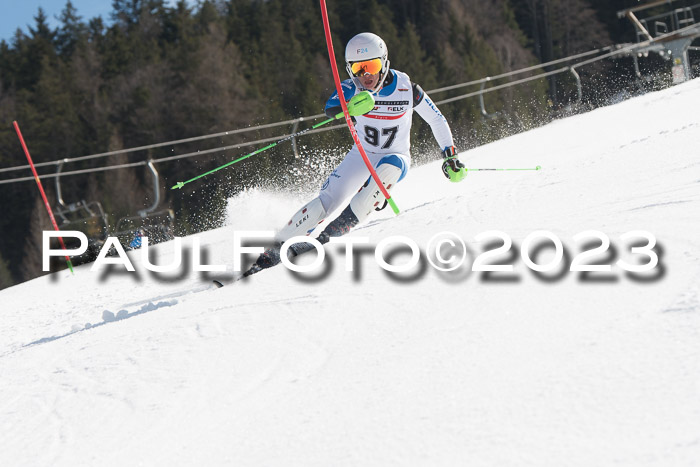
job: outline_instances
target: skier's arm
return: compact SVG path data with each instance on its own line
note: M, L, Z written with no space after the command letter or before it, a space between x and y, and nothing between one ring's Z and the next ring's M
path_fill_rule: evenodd
M413 105L414 109L430 126L435 138L442 150L455 146L450 128L446 120L437 107L418 84L413 83Z
M342 112L342 107L338 95L337 91L335 91L328 100L326 104L324 112L330 118L334 118L338 114ZM343 91L344 97L346 101L353 97L355 93L356 88L354 84L351 80L346 80L340 85Z
M444 174L450 181L459 182L466 176L466 172L464 164L458 160L451 131L446 120L437 107L419 85L413 83L413 107L418 113L431 127L434 137L442 149L443 159L442 170Z
M331 107L326 106L325 111L326 116L330 118L335 118L335 116L342 112L342 107L339 105Z

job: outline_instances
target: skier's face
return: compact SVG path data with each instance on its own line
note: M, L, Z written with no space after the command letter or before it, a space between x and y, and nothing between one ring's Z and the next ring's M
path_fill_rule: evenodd
M374 90L378 85L381 74L382 73L378 73L373 75L368 74L358 77L361 83L364 88L370 90Z

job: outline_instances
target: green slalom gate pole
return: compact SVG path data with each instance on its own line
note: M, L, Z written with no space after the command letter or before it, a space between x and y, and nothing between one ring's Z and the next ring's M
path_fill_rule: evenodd
M291 139L343 117L344 115L342 112L333 117L316 124L311 127L288 136L248 154L186 181L182 182L178 182L170 189L180 189L185 185L213 173L274 147L281 143ZM361 115L370 111L374 106L374 97L368 92L364 91L358 94L347 104L348 108L352 110L353 114Z

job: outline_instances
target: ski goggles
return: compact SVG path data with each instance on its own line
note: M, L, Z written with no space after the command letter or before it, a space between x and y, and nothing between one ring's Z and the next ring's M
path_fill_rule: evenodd
M351 63L351 69L353 76L358 77L363 76L366 74L374 75L380 72L382 68L382 64L381 59L377 58L369 60Z

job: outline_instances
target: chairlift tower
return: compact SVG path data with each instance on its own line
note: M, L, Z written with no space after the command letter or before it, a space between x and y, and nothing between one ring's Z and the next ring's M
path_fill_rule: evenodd
M655 7L663 5L671 5L675 0L656 0L642 5L617 12L618 18L627 18L634 24L638 46L631 49L638 77L640 75L637 58L650 52L655 52L667 59L672 59L672 69L673 85L692 79L692 75L688 51L693 41L700 37L700 23L696 23L695 15L700 16L700 4L689 7L676 8L664 13L641 19L637 18L637 13Z

